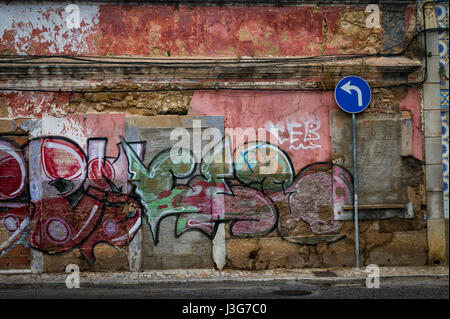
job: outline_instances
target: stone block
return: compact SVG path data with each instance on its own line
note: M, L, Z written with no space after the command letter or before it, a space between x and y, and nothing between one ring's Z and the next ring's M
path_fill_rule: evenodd
M110 101L110 99L108 95L108 93L104 92L100 92L98 93L94 93L90 94L87 96L87 100L94 102L103 102Z
M446 253L446 264L448 267L449 263L449 223L448 216L445 220L445 235Z
M218 225L218 227L217 231L212 243L213 251L213 259L216 266L219 270L222 270L226 263L226 232L225 225L226 224L222 223Z
M434 110L424 111L424 123L425 129L424 136L427 137L440 137L441 135L442 127L441 129L442 124L441 123L441 111L439 108L438 110Z
M11 133L15 131L16 131L17 127L16 123L12 120L2 120L4 119L0 120L0 133Z
M142 231L138 230L134 237L131 241L128 247L129 251L129 265L130 271L134 271L136 272L141 270L142 268Z
M78 266L81 271L89 271L91 270L89 266L83 258L80 253L78 249L74 249L69 252L65 252L64 254L52 255L44 254L42 255L43 259L43 272L48 273L65 273L67 265L74 264Z
M407 232L396 232L394 233L391 241L384 245L373 249L369 254L367 264L375 264L379 266L414 266L425 265L427 262L427 236L426 231L409 231Z
M427 58L427 84L430 83L434 83L439 89L440 79L440 74L439 70L440 66L440 57L438 56L433 55L433 56ZM424 103L426 103L426 99L425 98ZM426 95L424 95L427 99Z
M9 117L8 106L8 102L7 98L4 97L0 97L0 118L7 118Z
M330 245L329 244L326 250L322 253L321 257L323 261L323 267L353 267L356 265L355 246L354 242L350 239L346 239Z
M428 263L431 265L448 265L446 255L446 228L445 219L441 218L442 219L428 219L427 223L428 237Z
M433 164L440 165L442 164L442 141L440 137L426 137L424 141L425 141L424 145L425 149L425 161L427 165Z
M441 218L444 216L443 199L442 192L440 191L434 192L436 191L427 191L426 195L427 201L427 210L428 218L432 218L430 219L437 218Z
M129 271L128 251L128 247L119 248L117 247L113 247L105 243L101 243L96 245L94 250L96 261L91 267L91 271L101 272L112 271Z
M444 216L448 221L449 217L449 208L450 204L448 199L444 199Z
M306 267L309 263L309 249L307 253L301 253L301 246L295 245L282 240L281 238L266 238L262 239L227 239L227 268L232 268L252 270L258 270L280 268L301 268Z
M423 88L424 110L440 110L440 88L439 84L431 83L424 83Z
M438 48L439 41L439 37L438 32L427 32L426 35L426 42L428 53L429 51L432 55L433 56L439 56L439 46Z
M431 165L426 165L425 167L426 181L426 187L427 191L431 191L438 192L442 191L443 187L443 169L441 164L435 164Z

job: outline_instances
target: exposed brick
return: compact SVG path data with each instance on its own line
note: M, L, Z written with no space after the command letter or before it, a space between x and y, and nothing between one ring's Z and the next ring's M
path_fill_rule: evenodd
M13 120L0 120L0 133L6 133L13 132L16 130L16 126Z
M27 248L22 245L20 245L20 256L30 256L30 248Z
M17 257L21 256L21 246L23 245L17 245L8 251L5 255L5 257Z
M5 118L9 116L8 111L8 100L6 98L2 97L0 97L0 118Z
M1 257L0 260L0 269L6 269L7 267L7 258L5 257Z
M9 268L25 268L30 266L30 258L28 257L23 256L19 257L8 257L8 264Z

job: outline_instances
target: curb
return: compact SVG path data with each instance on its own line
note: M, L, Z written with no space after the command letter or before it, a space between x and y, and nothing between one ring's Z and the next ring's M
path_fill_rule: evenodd
M262 278L196 278L174 279L171 278L165 279L140 278L128 280L118 280L113 282L104 280L84 280L81 276L80 285L83 288L106 288L138 286L144 287L148 285L171 283L182 283L235 282L258 282L281 281L294 281L302 284L321 285L333 286L340 285L352 285L365 286L366 278L358 277L350 277L346 278L340 277L325 278L307 277L284 277ZM48 288L52 287L59 288L65 285L65 279L54 281L35 281L27 282L22 279L21 281L1 282L0 289L41 288L47 287ZM423 274L411 275L392 275L380 276L380 280L401 281L414 279L415 280L422 280L433 279L440 280L449 278L449 274L431 274L429 275Z
M366 278L362 278L358 277L348 278L337 277L333 278L300 278L296 280L301 283L308 284L317 284L340 285L360 285L365 286L366 282ZM386 280L395 281L401 281L415 279L413 280L417 280L438 279L436 280L447 279L448 281L449 275L447 274L432 274L428 275L420 274L415 275L392 275L380 276L380 281Z

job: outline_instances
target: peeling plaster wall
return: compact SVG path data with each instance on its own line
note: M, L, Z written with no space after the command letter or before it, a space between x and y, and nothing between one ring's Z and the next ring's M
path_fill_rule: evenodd
M21 4L10 3L12 4L0 4L0 36L1 40L0 51L9 54L86 54L93 53L95 47L93 46L99 22L99 7L95 5L79 5L80 11L80 27L76 29L69 29L66 24L66 19L69 14L65 10L67 4L61 3Z
M196 91L192 99L189 115L209 115L224 116L225 127L229 129L243 129L243 136L247 128L261 128L272 133L268 138L273 138L273 144L277 143L289 156L292 161L295 170L299 171L310 163L330 161L331 147L329 120L328 115L329 111L337 109L332 93L308 93L298 92L294 93L280 92L274 92L270 94L263 92L242 92L228 91L214 92ZM265 110L262 114L261 110Z
M334 101L329 94L279 92L268 96L264 93L221 92L217 93L196 92L192 100L190 114L224 116L225 129L240 127L259 127L269 120L277 124L280 120L289 122L313 114L324 124L316 131L320 138L313 142L323 147L292 149L299 145L298 137L302 137L301 143L305 135L294 135L295 142L290 144L292 132L303 132L296 127L290 132L281 124L275 127L280 146L289 156L298 175L293 185L285 191L295 191L288 199L282 194L269 195L275 203L279 214L278 231L262 238L234 238L228 234L226 241L227 247L227 267L257 270L284 267L290 268L305 267L341 267L354 265L354 225L352 221L333 222L333 205L336 214L337 197L332 185L337 181L330 175L323 175L322 179L307 179L303 172L307 172L311 163L326 162L324 172L333 170L331 163L341 164L351 171L351 138L348 134L351 117L338 110ZM378 220L360 221L360 234L361 260L362 264L395 265L424 265L427 260L424 181L422 163L422 134L416 125L419 114L417 90L410 90L399 97L395 90L386 90L382 95L390 98L375 100L360 118L359 133L359 169L361 205L411 204L414 208L414 219L404 219L397 217L388 218L378 214ZM314 227L315 218L327 226L328 230L321 234ZM376 211L369 211L367 216L374 215ZM334 119L338 114L341 120ZM402 109L409 109L405 114Z
M387 6L385 14L381 8L383 28L368 29L364 23L369 14L365 12L365 6L332 6L322 7L310 6L278 7L254 6L250 9L244 6L196 6L128 5L124 6L93 4L80 5L80 27L69 29L66 25L66 20L69 14L65 10L67 3L59 2L28 5L15 3L0 4L0 16L2 23L0 27L0 52L7 54L61 54L106 55L177 56L309 56L314 55L358 52L363 53L373 53L388 46L404 41L405 33L413 26L414 20L410 19L414 8L395 8L395 17L392 13L393 8ZM393 22L399 18L403 21L400 25Z
M0 94L0 172L3 193L0 205L0 268L27 267L31 258L27 244L44 253L44 272L64 271L66 264L76 263L85 271L129 270L130 243L137 235L141 241L142 269L193 268L214 268L212 241L220 224L226 224L225 240L214 241L226 254L226 268L251 269L354 266L354 226L352 221L338 218L351 203L353 188L351 170L350 140L348 134L349 117L339 111L331 92L234 91L228 90L204 91L131 92L113 93L107 91L143 88L131 75L118 83L92 83L92 88L106 92L69 94L5 91ZM196 6L80 5L81 28L70 30L65 26L65 4L0 4L0 51L4 54L36 54L127 55L185 57L280 57L359 52L372 53L399 43L401 47L414 31L415 22L414 7L382 8L382 29L366 29L364 6L225 7ZM362 264L395 265L422 265L427 262L426 211L422 162L423 156L419 93L417 89L384 89L374 89L372 103L360 119L364 135L358 145L366 152L360 177L365 204L378 205L394 204L413 205L414 217L405 219L404 210L384 208L366 211L360 226ZM170 145L170 131L176 127L188 127L196 117L204 120L204 127L218 127L223 134L240 129L261 129L264 137L279 144L274 156L251 164L238 155L250 153L256 148L271 149L257 136L231 145L232 160L229 166L209 166L199 161L191 171L169 162L156 166ZM28 178L27 190L13 198L12 169L18 170L9 156L22 153ZM16 238L11 228L29 225L29 232ZM266 175L260 170L268 163L276 163L276 173ZM61 83L75 87L83 81L65 79ZM334 85L327 74L317 74L325 82ZM37 78L33 84L45 86L47 79ZM25 202L27 210L10 205ZM45 171L46 161L56 168ZM396 197L386 201L386 192ZM13 213L17 215L17 221L10 218ZM392 25L399 18L402 24ZM217 144L226 149L226 142Z
M284 267L312 267L351 266L354 261L353 222L334 218L345 206L351 204L351 157L348 151L348 133L349 117L340 113L329 93L285 92L261 93L249 91L232 92L224 90L212 93L199 91L186 101L180 113L189 113L189 117L210 116L221 118L224 131L242 135L236 128L260 128L265 132L264 136L279 143L279 149L286 158L285 165L292 165L291 170L274 172L273 179L285 182L285 191L270 185L258 172L252 178L239 163L239 158L234 158L236 171L226 179L234 194L217 200L233 214L241 214L240 210L254 204L259 213L272 211L274 218L264 215L267 220L267 230L260 234L251 233L236 236L231 217L225 217L226 229L226 268L262 269ZM380 105L372 104L360 119L378 135L370 136L360 127L359 149L378 152L360 160L360 179L363 204L413 204L414 218L406 220L394 215L386 219L381 215L374 220L361 221L361 251L363 264L372 263L383 265L420 265L426 263L425 216L421 141L416 135L422 136L412 124L417 117L416 91L410 90L402 100L390 104L392 110L387 113L379 111ZM76 143L86 154L90 154L89 138L108 138L105 153L111 161L125 151L118 152L116 145L128 130L138 130L139 140L147 143L148 151L142 157L146 167L157 157L158 151L171 146L169 139L171 129L184 124L179 120L173 121L178 115L167 115L149 100L148 111L163 114L155 118L129 113L127 107L116 109L117 124L109 118L112 110L107 106L100 112L92 108L89 115L76 114L59 117L44 115L40 130L43 136L50 134L60 136ZM160 244L154 244L147 222L143 222L143 265L144 269L167 268L212 267L211 241L200 232L191 232L174 236L172 232L179 223L174 216L161 219L159 226ZM123 270L127 268L128 253L125 246L117 248L100 243L95 246L95 262L89 266L82 258L83 246L55 255L44 254L45 271L63 271L63 265L73 262L82 265L84 270ZM128 95L110 96L99 93L75 99L80 106L86 103L129 103ZM2 120L3 136L8 140L8 134L27 128L25 119L19 117L14 120ZM216 197L186 197L186 205L204 205ZM137 199L143 206L142 196L132 191L131 185L122 189L122 193ZM184 93L177 93L163 105L177 108L177 102ZM176 180L175 185L191 185L194 174ZM390 158L390 165L370 166L377 158L386 160ZM207 208L201 215L185 215L195 221L203 220ZM397 198L388 201L383 195L386 191ZM62 101L60 110L67 109L71 102ZM377 150L372 148L382 140L386 144ZM155 94L154 99L165 99L165 93ZM2 99L6 105L15 100L9 97ZM161 191L161 208L167 203ZM259 195L261 202L249 203ZM211 226L221 221L213 219ZM338 122L334 114L341 114ZM235 142L233 150L241 146ZM215 208L209 212L214 216ZM129 122L125 127L123 119Z

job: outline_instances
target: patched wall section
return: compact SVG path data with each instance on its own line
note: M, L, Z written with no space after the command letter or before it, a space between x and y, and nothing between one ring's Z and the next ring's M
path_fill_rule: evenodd
M330 90L335 86L332 74L319 74L323 92L297 92L242 90L199 91L201 80L181 79L170 83L158 73L155 82L145 84L124 71L117 82L107 79L84 80L64 79L60 85L89 88L92 93L1 92L0 97L0 133L24 134L28 137L14 143L9 135L1 136L3 154L0 163L0 178L12 178L5 168L24 165L26 191L19 196L8 182L0 202L0 248L12 247L8 256L0 254L0 267L19 267L7 258L24 257L20 266L27 267L30 259L26 244L43 254L43 271L64 271L67 264L76 263L84 270L130 270L130 256L138 252L141 261L132 269L213 268L213 243L219 226L225 224L225 241L218 243L226 248L226 267L230 269L252 269L354 266L354 226L352 220L352 198L353 192L350 117L338 110ZM19 26L20 4L1 6L2 12L14 13L0 31L3 40L0 49L4 53L114 55L235 57L238 61L244 56L260 57L354 53L374 53L392 46L402 47L414 31L415 17L413 7L382 7L381 28L367 28L365 6L309 7L212 7L130 6L125 11L119 6L79 6L85 12L80 32L57 28L65 21L64 5L54 9L33 7L26 23ZM395 265L422 265L426 263L426 231L419 95L418 90L375 89L372 105L364 114L358 115L358 146L361 208L360 237L362 264ZM218 154L203 153L195 158L188 156L186 166L168 161L164 151L171 147L170 134L174 128L190 128L194 119L200 120L203 132L208 128L218 128L220 135ZM30 236L22 242L15 232L28 216ZM236 141L235 136L245 136L245 129L261 129L267 141L256 135ZM16 86L43 85L48 82L14 80L10 84ZM229 162L213 166L211 159L228 153ZM26 210L22 214L10 204L18 200ZM227 128L236 134L228 145ZM191 91L179 88L187 83L193 84ZM50 23L51 29L44 30L41 23ZM258 82L270 88L270 80ZM47 18L39 23L36 17L41 15ZM15 209L17 219L9 218ZM81 32L82 36L66 45ZM239 85L230 79L228 85ZM34 33L33 41L25 40ZM209 142L203 139L200 148Z
M65 264L76 263L89 270L126 270L129 262L128 244L140 229L143 269L196 268L213 268L211 239L215 238L218 224L226 223L226 267L251 269L348 266L354 263L354 237L351 210L353 190L350 133L350 117L337 109L328 93L278 93L259 97L252 92L242 92L238 95L223 90L216 99L202 93L192 100L192 115L152 117L98 114L68 116L64 118L42 117L39 136L17 147L32 150L27 156L31 187L29 202L35 211L31 225L31 246L44 252L45 271L62 271ZM362 262L384 265L425 264L426 258L422 161L414 157L420 146L414 141L413 112L397 111L390 114L368 112L358 117L358 135L361 211L361 246ZM187 128L188 136L193 137L193 120L200 121L200 137L207 128L217 128L219 140L212 144L205 138L197 147L220 145L221 153L228 149L230 161L219 168L211 164L205 151L198 153L190 146L197 157L188 157L189 166L180 166L164 157L173 144L169 139L174 128ZM243 133L237 130L247 117L255 122L246 122L242 129L261 129L269 140L235 139ZM266 166L276 168L271 174L263 173ZM232 143L228 143L225 137L230 136ZM257 155L263 149L263 159ZM20 127L29 128L23 121ZM267 144L271 137L275 144Z
M188 232L181 234L177 234L177 224L179 212L173 211L167 214L153 215L158 219L154 227L142 227L142 269L146 270L150 269L213 268L212 255L212 244L210 239L201 232ZM195 119L199 134L212 125L223 134L223 118L217 117L212 118L180 116L159 116L155 118L127 117L127 123L128 129L135 129L141 140L151 141L146 149L145 156L145 164L150 167L151 163L161 152L169 150L176 141L171 141L171 134L176 128L185 127L190 138L189 148L194 152L194 140L193 122ZM170 191L177 185L186 184L195 176L200 174L199 165L195 166L194 170L177 179L171 187L160 191ZM161 201L159 206L173 206L173 199L169 196L161 194ZM209 141L205 140L196 145L196 149L204 147ZM145 223L149 225L148 219Z
M358 174L361 181L358 194L361 205L400 204L406 205L408 203L407 186L418 187L423 180L423 173L421 165L421 161L412 157L412 122L410 116L406 114L368 114L358 115L356 128L357 132L357 152ZM352 155L353 149L352 140L351 116L343 112L331 112L333 151L333 161L340 163L349 170L353 171ZM415 172L417 176L412 176Z

